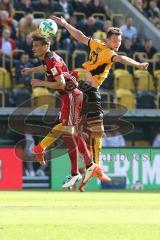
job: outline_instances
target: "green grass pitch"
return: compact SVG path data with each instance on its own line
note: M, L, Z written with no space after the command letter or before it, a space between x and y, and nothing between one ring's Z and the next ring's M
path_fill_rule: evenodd
M160 240L160 192L128 192L116 191L94 192L86 192L82 193L78 192L65 192L43 191L0 191L0 240L153 240Z

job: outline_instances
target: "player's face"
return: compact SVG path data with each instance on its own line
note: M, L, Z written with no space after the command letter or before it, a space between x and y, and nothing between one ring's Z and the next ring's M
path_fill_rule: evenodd
M41 45L43 44L39 41L33 41L33 43L32 50L35 57L39 58L43 58L45 54L48 49L48 46L46 45Z
M118 50L121 44L121 35L116 35L115 34L111 35L108 39L107 37L107 42L110 48L115 51L119 51Z

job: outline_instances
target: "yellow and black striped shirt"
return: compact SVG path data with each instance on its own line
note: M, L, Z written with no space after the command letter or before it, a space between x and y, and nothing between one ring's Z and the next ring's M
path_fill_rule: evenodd
M112 61L113 56L117 55L114 51L109 48L105 43L99 40L90 38L89 42L90 52L89 56L89 60L83 64L83 68L90 72L92 75L98 86L100 86L106 78L108 75L108 74L113 62Z

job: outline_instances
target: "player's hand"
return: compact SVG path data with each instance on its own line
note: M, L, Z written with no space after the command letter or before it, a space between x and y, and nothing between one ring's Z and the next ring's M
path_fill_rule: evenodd
M21 70L21 74L24 75L31 73L31 68L25 68Z
M32 87L33 86L38 86L36 87L40 86L43 86L43 81L41 80L36 79L32 79L31 82Z
M55 16L51 16L52 21L53 20L59 25L63 27L65 27L67 23L67 21L62 17L60 18Z
M140 63L139 66L140 69L147 70L149 63L145 62L144 63Z

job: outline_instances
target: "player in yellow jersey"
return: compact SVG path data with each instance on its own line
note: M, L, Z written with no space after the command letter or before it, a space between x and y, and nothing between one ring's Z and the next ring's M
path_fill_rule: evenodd
M97 164L99 161L99 156L101 149L102 137L104 133L103 120L103 111L101 105L101 99L100 94L98 90L100 86L106 78L113 63L114 62L121 62L119 63L135 66L140 69L147 69L149 64L145 62L143 63L138 62L126 56L117 55L116 51L117 52L121 44L121 31L119 28L111 27L108 32L106 42L103 42L99 40L90 38L86 36L79 30L70 25L65 19L61 17L52 16L51 18L58 24L68 30L72 37L84 44L89 46L90 49L88 61L83 63L84 79L79 82L79 88L85 93L86 99L84 103L83 114L87 120L87 128L89 133L90 145L90 149L93 155L93 159ZM87 169L85 177L84 182L91 176L92 172L92 165ZM78 70L81 71L81 69Z

